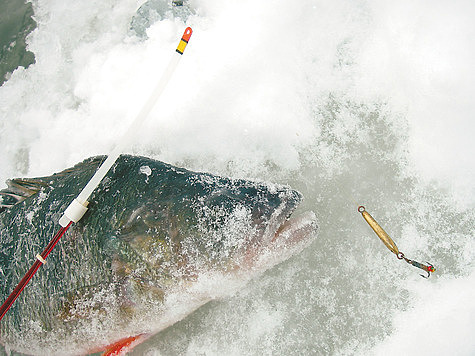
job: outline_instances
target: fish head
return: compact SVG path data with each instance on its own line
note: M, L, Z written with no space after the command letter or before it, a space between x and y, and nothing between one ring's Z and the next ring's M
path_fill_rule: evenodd
M258 263L262 255L273 253L283 258L287 254L281 253L311 240L315 235L316 226L314 213L308 213L298 218L290 218L302 200L301 194L287 186L216 176L211 174L193 172L147 158L122 156L113 173L126 179L113 179L121 196L115 204L117 210L114 228L108 244L115 247L116 263L118 269L146 280L159 280L162 286L193 278L203 272L212 271L228 272L265 268Z

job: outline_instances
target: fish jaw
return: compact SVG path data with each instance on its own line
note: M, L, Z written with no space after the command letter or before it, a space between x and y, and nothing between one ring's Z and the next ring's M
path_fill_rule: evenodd
M259 274L267 270L299 253L316 239L318 228L316 215L312 211L303 213L296 217L290 217L284 220L277 228L273 230L272 236L266 245L262 246L249 246L246 252L246 255L239 269L244 273Z
M317 220L316 216L313 212L309 211L302 213L297 216L292 216L303 199L302 194L295 190L288 188L281 193L281 198L282 202L275 210L269 218L267 222L267 227L263 237L261 237L261 243L257 246L250 245L247 250L245 259L246 264L244 269L254 269L258 272L268 269L281 262L300 252L309 244L313 241L317 234Z
M272 249L292 249L297 246L302 245L304 247L313 240L316 235L318 227L316 217L314 213L310 211L302 214L296 217L291 217L282 224L275 233L269 246Z

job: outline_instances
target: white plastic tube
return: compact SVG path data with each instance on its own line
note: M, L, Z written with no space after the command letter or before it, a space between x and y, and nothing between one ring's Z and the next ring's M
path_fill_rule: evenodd
M76 222L80 220L87 210L88 200L90 196L108 172L123 151L133 140L136 133L152 109L167 85L179 62L190 37L193 32L189 26L185 31L176 51L152 93L120 141L109 154L106 159L77 197L67 208L60 219L59 224L63 227L67 226L71 221Z

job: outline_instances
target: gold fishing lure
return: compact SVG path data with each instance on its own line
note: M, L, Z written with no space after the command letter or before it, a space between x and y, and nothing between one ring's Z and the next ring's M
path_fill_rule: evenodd
M433 265L427 262L427 266L418 262L411 260L405 257L404 253L400 252L397 246L394 242L384 230L368 212L366 211L364 206L359 206L358 210L366 221L389 250L395 254L398 259L403 259L408 263L427 272L428 276L420 275L425 278L430 277L430 273L436 271Z

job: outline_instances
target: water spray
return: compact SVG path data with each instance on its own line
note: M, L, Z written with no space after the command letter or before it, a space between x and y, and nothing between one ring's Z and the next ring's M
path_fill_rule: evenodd
M130 144L139 128L143 123L166 87L182 56L192 34L192 28L186 28L173 56L152 93L141 109L121 140L109 154L106 159L77 197L70 204L66 209L59 221L61 227L51 240L43 252L36 255L36 260L22 279L0 308L0 321L37 271L41 265L45 264L47 257L61 238L73 223L77 223L84 215L88 209L88 199L116 161L123 150Z

